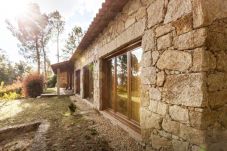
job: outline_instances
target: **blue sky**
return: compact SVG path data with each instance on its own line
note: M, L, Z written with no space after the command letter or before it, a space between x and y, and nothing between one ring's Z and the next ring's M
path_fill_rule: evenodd
M65 30L61 36L60 48L63 48L68 34L75 25L80 26L85 30L87 29L101 5L104 0L0 0L0 48L4 50L7 54L11 62L17 62L20 60L24 60L23 56L19 55L17 46L18 42L16 38L11 35L10 31L6 28L5 19L8 19L14 22L17 15L23 12L23 6L30 2L38 3L42 12L48 13L58 9L62 15L66 23ZM57 59L56 58L56 45L54 41L50 41L48 45L49 57L52 63L56 63Z

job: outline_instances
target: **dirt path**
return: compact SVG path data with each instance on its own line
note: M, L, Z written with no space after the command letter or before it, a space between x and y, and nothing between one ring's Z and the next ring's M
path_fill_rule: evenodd
M70 102L69 98L63 98L32 99L12 101L7 102L4 106L0 108L0 128L11 125L20 124L34 121L39 120L48 120L50 123L50 127L46 135L47 150L54 151L110 151L114 150L119 151L138 151L143 150L143 147L133 139L125 132L118 127L112 125L109 121L105 119L96 111L91 109L81 102L79 104L74 115L70 115L68 108Z

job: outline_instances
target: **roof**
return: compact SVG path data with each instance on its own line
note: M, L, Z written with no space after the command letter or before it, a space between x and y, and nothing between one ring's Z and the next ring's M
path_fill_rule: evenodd
M77 51L86 49L95 39L107 26L111 20L113 20L116 16L123 8L124 6L129 0L105 0L105 1L102 5L102 7L96 15L89 27L83 38L80 43L70 60L72 60L75 56L75 54Z
M73 65L71 61L63 61L65 62L55 63L57 64L52 64L51 67L54 73L57 74L57 69L59 68L61 72L67 71L71 71L69 70L73 71Z
M83 38L80 43L76 50L75 49L74 53L68 61L63 62L51 65L52 69L56 75L57 71L57 68L60 68L61 71L67 71L72 68L73 70L73 60L78 52L79 52L86 49L95 39L101 33L102 33L105 28L106 27L107 27L110 21L114 19L117 15L123 8L125 5L129 0L105 0L105 2L103 3L101 8L94 18L89 27Z

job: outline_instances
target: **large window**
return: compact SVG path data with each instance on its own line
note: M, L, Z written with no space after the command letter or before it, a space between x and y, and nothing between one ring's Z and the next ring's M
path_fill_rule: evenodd
M84 78L84 98L85 98L91 102L93 102L94 85L93 72L93 64L94 63L90 64L84 67L84 76L83 74Z
M120 115L126 119L133 122L138 123L140 122L140 88L141 84L140 79L141 68L142 48L140 47L136 47L138 48L130 49L126 52L121 53L117 55L107 58L105 62L104 63L104 70L105 74L104 83L104 97L105 101L104 104L106 109L108 109L112 110L115 114Z

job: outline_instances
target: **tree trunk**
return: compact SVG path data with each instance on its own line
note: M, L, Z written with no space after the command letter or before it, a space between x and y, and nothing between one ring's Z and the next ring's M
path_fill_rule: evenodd
M47 87L47 75L46 62L46 55L45 48L43 40L42 41L42 48L43 54L44 68L44 87L45 91Z
M35 43L36 47L36 53L37 57L36 55L37 59L37 71L39 75L40 73L40 54L39 50L38 41L36 37L36 45Z
M59 64L59 31L57 34L57 60Z

